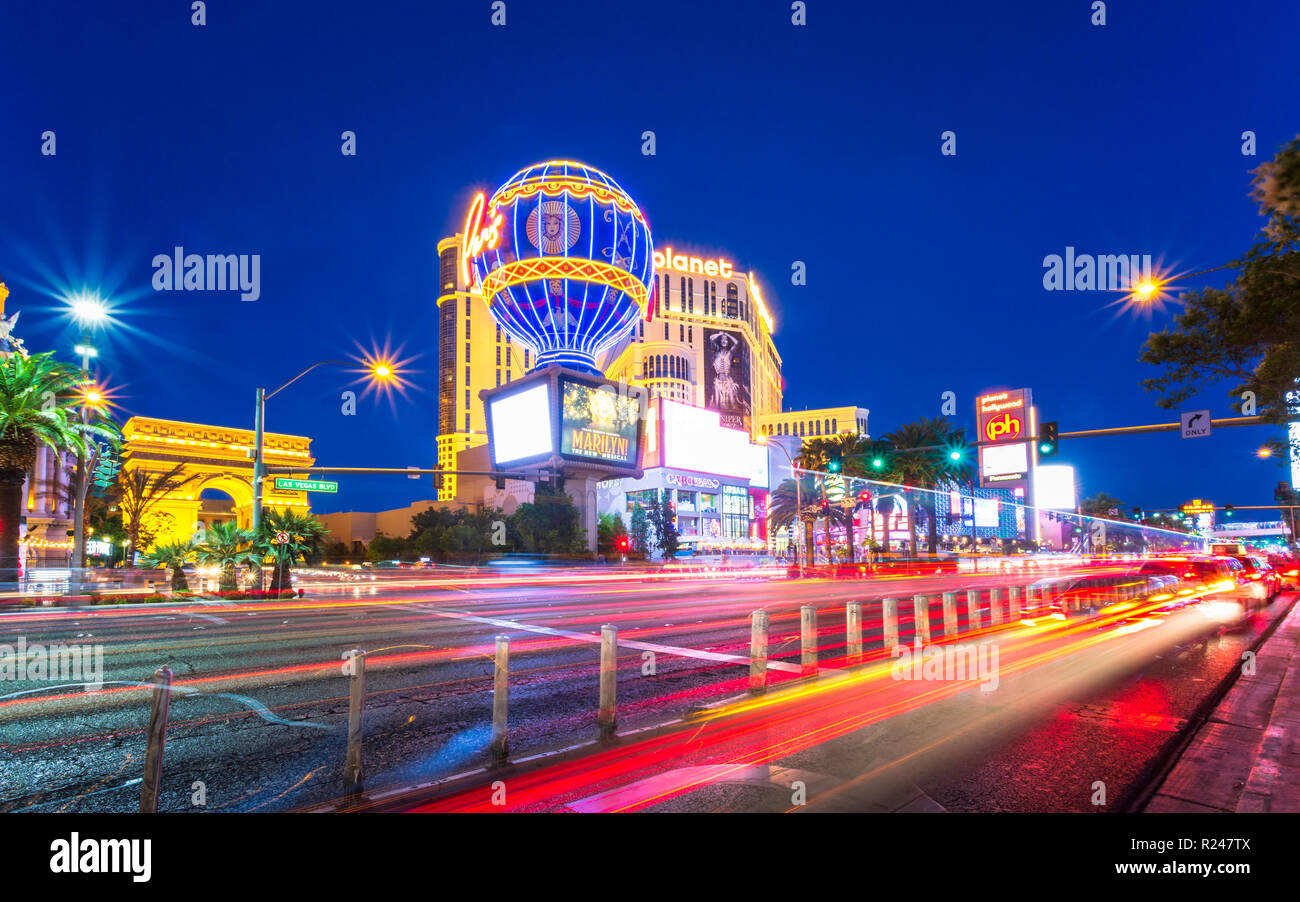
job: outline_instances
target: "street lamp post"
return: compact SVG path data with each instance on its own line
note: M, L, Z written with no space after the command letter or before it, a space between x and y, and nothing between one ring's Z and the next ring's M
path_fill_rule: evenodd
M316 368L331 364L348 365L350 361L338 360L324 360L313 364L268 394L263 388L256 389L255 404L255 434L253 456L254 462L252 528L255 541L261 529L263 518L264 481L266 474L265 451L265 402ZM382 381L394 376L393 365L383 361L375 361L368 364L372 378ZM260 566L257 572L257 589L262 589L262 574Z
M98 356L98 352L91 342L91 330L108 319L108 311L103 302L97 298L82 297L72 303L72 315L82 327L81 343L75 347L75 352L81 355L81 373L84 383L90 380L90 360ZM89 482L87 456L79 451L77 457L76 476L74 486L74 509L72 567L81 571L85 565L85 505ZM84 427L89 424L89 398L83 396L80 412L81 423Z

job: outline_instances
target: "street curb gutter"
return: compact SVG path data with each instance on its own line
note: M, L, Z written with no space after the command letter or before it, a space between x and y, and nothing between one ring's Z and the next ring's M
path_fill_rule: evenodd
M1127 793L1115 807L1122 813L1141 813L1176 766L1197 735L1241 676L1240 667L1233 667L1202 701L1187 721L1179 737L1149 763L1143 774L1135 784L1138 788ZM1300 594L1296 594L1278 612L1247 650L1257 652L1275 633L1295 605L1300 602Z

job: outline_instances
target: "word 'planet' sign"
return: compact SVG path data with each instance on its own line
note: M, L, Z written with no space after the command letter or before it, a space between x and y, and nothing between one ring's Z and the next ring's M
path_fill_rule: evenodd
M725 277L730 277L734 270L731 262L723 258L709 259L675 253L669 245L662 251L654 250L653 261L657 270L665 269L694 274Z

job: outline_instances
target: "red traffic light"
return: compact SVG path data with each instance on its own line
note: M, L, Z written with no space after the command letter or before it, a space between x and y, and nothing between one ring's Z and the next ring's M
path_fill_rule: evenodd
M859 500L865 502L871 500L871 493L868 491L862 491L858 496Z
M628 546L628 539L625 537L620 537L617 542L617 547L621 550L627 550Z

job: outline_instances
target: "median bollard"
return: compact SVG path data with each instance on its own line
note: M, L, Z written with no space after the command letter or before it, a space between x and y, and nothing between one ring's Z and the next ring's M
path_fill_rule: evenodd
M990 625L994 626L1001 625L1003 618L1001 592L999 588L993 587L989 591Z
M930 640L929 603L929 597L924 594L915 594L914 599L914 630L915 638L923 644L928 644Z
M169 710L170 692L173 674L169 667L165 665L155 671L150 714L147 730L147 744L140 800L140 813L156 813L161 781L161 775Z
M1012 623L1022 618L1021 596L1021 591L1020 587L1013 586L1008 588L1008 609L1009 619Z
M765 609L751 613L751 654L749 678L749 688L751 692L758 693L765 691L767 667L769 617Z
M862 662L862 633L861 618L862 604L858 602L851 602L846 605L846 637L848 660L850 664L856 664Z
M343 780L346 794L350 796L359 794L363 787L362 748L362 732L365 686L365 652L354 648L350 654L350 686L347 749Z
M803 605L800 610L801 638L801 661L802 669L805 674L815 673L818 667L817 652L817 642L816 609L810 605Z
M493 719L491 747L491 759L494 767L504 767L508 761L508 730L509 670L509 638L505 636L497 636L495 640L495 653Z
M607 624L601 627L600 672L598 720L600 739L612 738L616 729L616 695L617 629L615 625Z
M883 598L882 604L883 642L886 651L891 650L899 646L898 608L900 601L896 598Z
M944 638L956 637L958 630L956 592L945 592L942 596L942 605Z
M981 608L980 610L981 592L977 589L971 589L966 592L968 621L968 631L980 629L982 625Z

